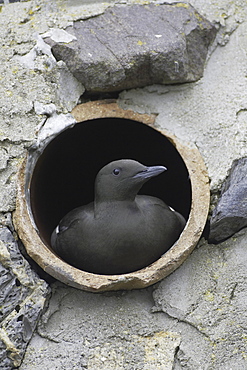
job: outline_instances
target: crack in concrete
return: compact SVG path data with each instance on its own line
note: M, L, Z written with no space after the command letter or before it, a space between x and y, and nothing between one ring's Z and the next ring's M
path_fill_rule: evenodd
M48 340L55 343L59 343L64 342L64 339L60 340L57 340L55 339L50 335L46 332L46 333L41 330L41 328L37 328L37 333L40 337Z
M236 113L236 117L238 118L239 115L243 113L246 113L247 112L247 108L243 108L239 109Z
M48 305L47 303L47 308L46 312L42 315L41 319L38 324L36 330L37 334L41 337L55 343L60 343L66 341L63 337L61 340L56 339L51 335L47 332L46 327L51 319L56 313L61 311L62 302L63 300L70 293L65 293L53 308ZM56 334L57 338L58 334Z
M20 146L24 144L25 146L25 143L30 143L30 145L33 141L33 139L27 140L28 139L24 139L16 140L17 141L7 138L3 138L5 139L0 140L1 145L2 143L6 143L12 145L20 145Z
M174 355L174 359L172 367L172 370L175 370L176 363L177 361L180 365L180 361L178 357L178 354L180 350L180 345L178 345L175 349Z
M238 285L238 282L236 282L233 287L230 293L229 301L233 300L235 296L235 291Z
M152 313L162 312L163 313L173 320L176 320L176 323L170 328L177 326L178 323L183 323L188 325L194 329L196 329L197 333L205 337L211 341L212 341L209 335L202 331L194 324L190 321L185 319L188 317L188 314L184 314L184 318L183 319L169 313L163 310L161 307L159 309L156 305L155 307L155 312L153 309ZM197 308L198 310L199 305L195 303L192 307L191 305L191 309L189 313L190 314L192 314ZM173 307L171 306L170 306L171 308ZM175 309L177 308L175 307L174 307Z
M178 320L178 322L184 323L188 325L197 331L197 333L198 333L212 342L213 342L209 335L199 329L196 325L191 322L186 320L186 319L182 320Z

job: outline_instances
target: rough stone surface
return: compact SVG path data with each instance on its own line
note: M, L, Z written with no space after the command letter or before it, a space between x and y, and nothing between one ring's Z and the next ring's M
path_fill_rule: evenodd
M149 312L154 303L150 289L126 293L96 294L82 292L60 285L54 285L50 305L30 343L22 366L23 370L42 368L67 369L100 368L99 363L106 363L108 367L118 364L118 370L125 363L139 359L145 370L143 356L136 353L135 346L147 358L143 343L148 343L149 356L158 362L159 350L154 343L158 337L163 352L162 342L169 342L169 359L174 358L173 370L226 370L247 368L246 341L247 336L246 321L246 229L242 229L229 240L214 246L203 242L177 271L156 286L157 290L154 294L155 308ZM235 158L247 157L246 137L247 99L246 59L247 41L247 13L246 0L219 0L215 1L191 0L191 4L204 16L219 28L216 41L210 51L210 57L206 63L204 75L198 82L177 86L153 86L122 93L118 101L119 105L143 113L157 113L156 124L177 136L179 140L197 145L207 164L211 178L212 204ZM45 105L56 104L56 114L68 113L57 94L61 68L38 44L37 34L41 35L53 28L64 29L72 25L74 21L86 19L100 14L117 2L113 0L103 3L99 0L31 0L1 6L0 19L1 58L0 69L1 82L0 127L1 166L0 173L0 223L11 229L11 213L15 206L15 176L20 158L36 138L38 130L45 122L48 114L36 114L34 107L35 102ZM6 344L15 354L15 347L1 330L6 345L1 341L1 361L7 360ZM9 328L15 313L13 301L13 317L9 314L3 322ZM18 57L35 57L29 66ZM16 331L11 333L21 339L18 325L14 326ZM135 0L121 0L122 3L134 4ZM120 333L122 327L128 329L130 334ZM52 332L57 328L58 339ZM7 296L6 285L2 294ZM28 55L35 46L39 46L32 53ZM86 353L86 360L80 355ZM152 369L149 363L145 369ZM5 241L4 248L9 244ZM18 324L23 325L21 319Z
M216 33L215 27L195 11L190 5L182 3L151 5L115 6L106 10L103 15L81 22L76 22L66 30L73 36L69 43L60 42L56 34L49 34L53 53L57 60L63 60L76 78L85 86L86 90L94 92L101 91L116 91L150 85L156 83L165 84L186 82L198 80L202 75L208 48Z
M122 369L128 370L137 369L214 370L247 369L247 361L246 340L247 336L246 315L246 234L242 230L235 239L230 239L219 246L208 245L204 240L200 245L178 270L154 287L153 298L152 293L153 288L129 292L107 293L97 295L69 288L59 283L53 284L53 292L48 311L43 315L36 332L31 341L23 363L20 369L41 369L53 363L56 369ZM170 358L166 358L168 350Z
M209 240L212 242L219 242L226 239L247 225L247 184L246 180L247 176L247 157L245 157L234 161L229 174L225 182L224 182L218 202L213 212L210 222L210 229Z
M212 22L220 24L221 28L218 34L209 59L206 64L203 77L197 82L188 84L164 86L156 85L140 89L127 91L120 94L119 104L126 109L132 109L140 113L154 113L158 115L156 121L157 126L164 128L173 133L181 140L195 143L203 156L206 162L211 180L211 188L213 193L217 194L234 159L243 157L247 155L247 147L246 143L247 133L246 121L247 117L247 96L245 92L247 88L246 70L247 30L247 9L245 0L234 2L224 0L210 3L199 0L194 0L189 2L204 16Z
M1 54L0 73L1 77L0 90L1 99L0 112L0 144L1 148L0 167L0 213L13 211L15 207L16 183L15 174L21 158L25 153L26 149L32 144L36 137L39 129L50 115L45 112L40 114L34 114L35 103L44 104L55 103L56 113L67 113L75 106L84 90L83 86L76 80L63 63L57 63L51 53L50 48L37 33L37 28L41 34L49 29L47 22L53 19L57 10L56 5L46 1L42 4L43 8L40 13L40 0L5 5L1 8L0 17L0 32Z
M49 292L49 288L43 280L39 279L35 272L30 267L19 251L17 243L8 227L0 227L0 369L9 370L18 367L21 363L26 348L36 326L37 322L45 304L45 300Z
M180 335L172 330L165 330L167 318L162 313L152 314L151 310L153 302L152 297L152 288L133 292L108 293L97 295L69 288L59 283L55 283L52 288L53 292L48 310L39 323L37 331L33 337L28 352L20 369L24 370L29 369L41 370L54 364L52 369L96 369L111 370L119 369L154 370L159 369L172 370L174 355L180 344ZM71 330L67 330L68 322Z
M163 312L178 322L177 328L187 328L188 332L182 339L176 358L174 369L215 369L219 370L242 369L247 369L247 352L246 348L247 328L247 316L245 307L247 303L245 282L247 277L246 268L247 257L246 250L246 233L242 231L234 238L229 239L218 247L202 242L200 246L180 268L162 282L154 292L155 311Z

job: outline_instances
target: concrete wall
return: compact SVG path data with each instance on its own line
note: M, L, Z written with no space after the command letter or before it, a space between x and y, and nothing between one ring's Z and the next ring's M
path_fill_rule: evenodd
M7 356L2 357L2 370L18 367L23 370L40 369L165 369L208 369L247 369L246 264L246 228L219 245L210 245L203 239L185 263L171 275L153 287L137 291L95 294L74 289L55 281L49 283L50 288L37 275L33 267L27 266L29 279L21 282L21 286L28 287L18 301L13 303L1 324L0 338L3 344L1 348ZM15 210L16 173L20 160L36 139L39 130L47 119L49 107L53 115L61 115L60 120L77 104L84 89L61 62L56 63L49 49L40 36L51 28L64 28L76 19L84 19L102 13L113 1L106 3L94 0L84 2L68 0L64 1L33 0L1 6L0 16L0 33L2 41L0 71L1 110L0 111L0 214L1 230L8 229L15 235L11 220L11 213ZM168 130L184 142L196 144L206 162L211 182L213 208L222 184L231 166L233 160L247 155L247 100L246 87L247 19L246 1L241 0L234 2L226 0L214 1L191 0L191 4L203 15L217 26L219 30L215 43L211 48L203 77L197 82L180 85L168 86L157 85L121 92L118 101L119 106L143 113L157 113L156 125ZM16 339L16 334L10 330L11 319L18 316L18 307L22 309L24 316L31 312L32 302L37 304L38 308L29 320L31 324L30 335L23 336L23 327L28 328L22 320L21 336ZM6 248L15 244L15 240L6 239L2 237L0 260L5 269L13 272L12 280L17 276ZM32 301L31 294L39 286L43 292ZM47 308L37 320L44 306L44 297L47 297ZM21 366L20 364L26 345L27 349ZM11 360L6 359L10 352L13 356ZM11 324L12 329L17 331L16 324ZM20 261L26 261L19 255Z

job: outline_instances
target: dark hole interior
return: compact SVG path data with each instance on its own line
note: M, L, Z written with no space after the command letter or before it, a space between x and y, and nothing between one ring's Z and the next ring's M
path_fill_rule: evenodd
M71 210L92 201L94 197L94 181L97 173L105 164L118 159L134 159L146 165L165 165L168 170L147 182L140 191L141 194L153 195L162 199L169 205L182 214L187 219L190 211L191 203L191 186L188 171L179 153L168 139L158 131L142 123L131 120L115 118L103 118L78 123L72 128L65 130L49 143L38 160L33 173L30 189L32 213L41 238L49 246L51 233L63 216Z

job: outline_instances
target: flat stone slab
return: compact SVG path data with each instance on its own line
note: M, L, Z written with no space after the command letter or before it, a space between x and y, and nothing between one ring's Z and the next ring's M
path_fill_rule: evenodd
M109 8L101 15L87 20L74 22L72 26L67 28L63 38L58 38L58 30L54 29L43 36L52 47L52 52L57 60L63 60L76 78L83 84L87 91L96 92L108 92L140 87L153 84L169 84L195 81L202 77L205 62L209 46L216 34L216 28L204 18L189 4L180 3L172 4L126 5L119 5Z
M209 238L210 242L220 242L228 238L247 225L247 184L246 180L247 172L247 157L245 157L234 161L229 174L222 188L220 197L217 205L213 212L210 222L210 231Z

